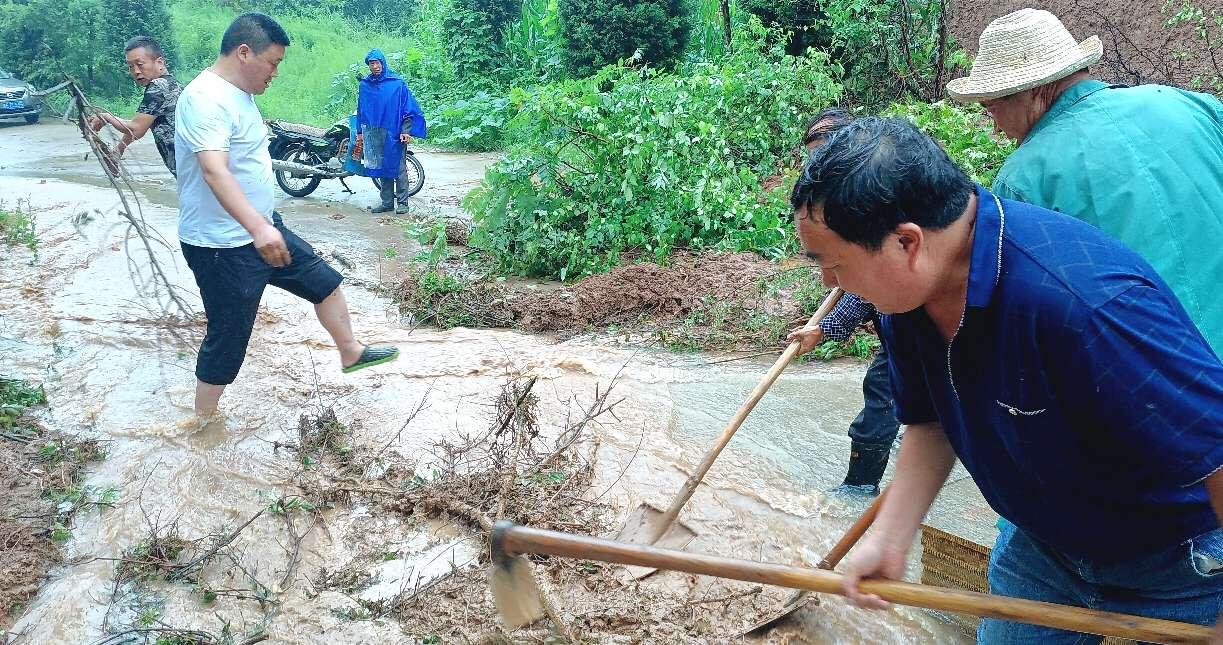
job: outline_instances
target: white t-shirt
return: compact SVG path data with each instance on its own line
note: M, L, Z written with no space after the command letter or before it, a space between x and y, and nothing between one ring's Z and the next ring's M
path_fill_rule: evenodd
M272 167L268 147L268 132L253 97L209 70L204 70L181 91L175 114L175 147L180 207L179 236L182 243L209 248L232 248L251 243L252 237L220 204L205 181L196 154L201 151L229 151L228 166L253 207L271 223L275 200Z

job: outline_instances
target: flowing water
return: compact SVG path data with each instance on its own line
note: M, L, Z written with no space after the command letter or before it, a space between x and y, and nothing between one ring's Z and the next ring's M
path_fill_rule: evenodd
M10 206L19 198L35 209L41 246L36 260L25 250L0 249L0 374L45 383L50 403L48 426L106 440L108 457L90 469L87 485L119 488L122 502L113 509L78 513L65 549L69 564L56 568L16 628L29 643L89 643L106 635L101 626L141 607L110 607L115 563L90 557L116 557L148 534L149 526L175 522L183 533L196 538L223 525L234 528L291 487L294 459L275 443L295 440L298 417L332 405L341 421L358 424L365 437L408 456L420 455L439 435L484 429L491 418L490 404L508 372L536 374L542 418L562 414L567 399L588 396L619 374L617 415L597 426L599 474L592 488L623 513L643 500L664 506L772 361L767 358L710 365L718 356L639 350L608 341L556 340L504 330L410 329L373 286L395 269L385 249L411 250L396 227L360 210L378 199L367 179L352 179L353 196L332 180L310 198L282 202L287 224L329 257L342 257L352 266L346 290L358 339L401 347L402 357L387 365L347 376L309 305L275 289L268 289L242 373L221 402L227 421L201 429L189 423L194 383L192 346L178 343L156 323L160 308L136 292L130 263L144 258L114 210L118 202L72 127L55 124L0 128L0 199ZM844 475L849 443L843 429L858 411L863 363L847 362L794 364L758 406L683 513L700 537L689 549L814 566L863 508L822 495ZM322 567L335 568L350 559L365 535L402 535L386 547L398 557L378 565L379 583L361 592L365 599L383 598L476 558L475 548L442 526L419 526L360 507L326 512L327 529L311 531L303 544L297 584L283 591L282 606L269 628L270 643L391 643L407 638L393 621L347 621L335 610L352 601L304 582ZM828 597L788 631L800 641L858 643L969 642L959 628L932 614L904 608L874 614ZM146 141L129 152L147 222L171 244L157 253L194 308L199 307L195 286L177 248L174 185ZM493 157L422 152L428 181L415 206L450 214ZM165 623L216 629L217 618L250 619L222 606L206 607L190 594L172 594L158 612ZM287 568L279 524L266 521L243 532L236 546L271 572ZM402 433L402 422L426 395L429 403ZM969 506L964 519L987 525L988 514Z

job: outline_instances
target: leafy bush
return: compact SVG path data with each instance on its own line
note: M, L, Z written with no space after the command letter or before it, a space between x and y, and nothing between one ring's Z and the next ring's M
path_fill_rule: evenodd
M779 28L787 39L787 52L796 55L801 54L807 47L820 45L826 37L821 37L821 29L824 17L817 0L739 0L738 4L743 9L757 16L767 26Z
M32 215L23 208L22 203L19 199L13 208L5 207L4 201L0 201L0 244L10 247L17 246L24 246L37 255L39 242L35 229L35 223ZM25 208L28 210L28 203Z
M978 104L962 105L942 101L931 104L917 102L891 105L884 113L888 116L906 117L920 129L940 143L952 159L962 166L975 181L986 186L990 185L1006 158L1015 149L1014 142L993 133L991 124L983 109Z
M506 26L521 15L522 0L453 0L453 4L444 13L441 26L447 55L455 69L458 79L469 83L477 79L489 77L493 71L501 68L504 52L504 34Z
M505 36L505 54L502 62L508 84L529 84L549 82L566 78L564 66L564 45L560 31L558 0L523 0L521 16L507 28Z
M945 83L958 67L968 67L968 55L951 40L944 20L947 0L828 0L822 4L826 17L825 24L833 51L833 56L845 69L846 94L857 103L876 108L907 99L934 101L945 96Z
M637 51L641 51L640 61L659 67L670 67L682 54L688 40L689 22L684 14L681 0L607 0L595 3L584 0L559 0L558 7L561 32L565 45L565 59L570 70L575 76L585 76L604 66L633 56Z
M439 106L430 123L430 142L437 145L467 150L482 151L496 150L502 148L504 129L512 115L510 99L481 91L471 98L458 100Z
M510 100L522 107L509 126L506 157L489 169L482 184L464 201L477 222L471 243L492 253L503 271L570 279L609 269L626 254L642 253L662 262L676 248L752 250L777 258L795 249L785 188L762 191L760 177L771 174L776 159L792 150L807 117L838 98L840 89L823 54L789 58L779 46L765 52L756 46L763 33L757 21L753 34L737 36L736 52L719 63L686 65L682 75L610 65L589 79L514 91Z

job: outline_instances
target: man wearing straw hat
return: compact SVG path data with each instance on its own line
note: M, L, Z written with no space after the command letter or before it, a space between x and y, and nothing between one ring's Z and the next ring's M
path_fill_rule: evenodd
M956 100L981 103L994 120L995 128L1021 143L1001 169L992 188L998 195L1063 212L1099 227L1141 254L1167 281L1217 354L1223 355L1223 301L1216 286L1223 273L1223 255L1217 248L1223 237L1223 104L1215 97L1166 86L1112 87L1090 77L1087 67L1102 58L1102 44L1096 35L1078 43L1054 15L1036 9L1023 9L994 20L981 35L977 57L969 76L948 82L948 94Z
M1103 232L1064 214L997 196L972 182L938 145L904 119L863 118L846 125L812 153L791 198L798 235L807 254L819 263L824 283L859 295L879 309L898 418L907 427L891 484L873 524L845 567L845 594L859 606L883 608L882 600L859 590L857 581L865 577L901 578L920 523L959 457L990 505L1009 521L991 557L989 579L994 594L1207 625L1215 623L1223 595L1223 366L1169 287L1140 256ZM983 643L1091 643L1090 636L987 618L978 635Z

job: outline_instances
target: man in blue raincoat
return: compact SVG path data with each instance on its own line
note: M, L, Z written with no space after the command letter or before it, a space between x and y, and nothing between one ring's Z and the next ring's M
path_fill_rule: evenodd
M390 212L393 208L399 214L408 213L408 182L403 146L416 137L426 137L426 123L420 106L402 78L390 69L382 52L378 49L372 49L365 59L371 73L360 80L357 109L357 119L362 145L361 160L368 176L380 179L381 205L370 210L375 213Z

